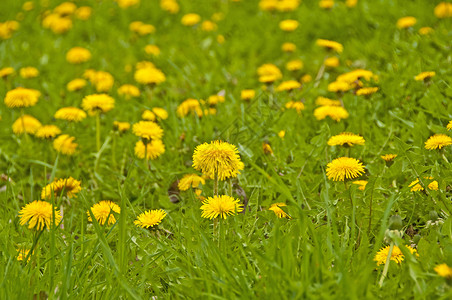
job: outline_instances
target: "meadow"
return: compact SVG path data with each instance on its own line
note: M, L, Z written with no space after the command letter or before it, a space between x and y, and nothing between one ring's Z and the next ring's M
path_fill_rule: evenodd
M0 11L0 299L452 299L452 177L451 159L452 131L452 2L434 0L99 0L1 0Z

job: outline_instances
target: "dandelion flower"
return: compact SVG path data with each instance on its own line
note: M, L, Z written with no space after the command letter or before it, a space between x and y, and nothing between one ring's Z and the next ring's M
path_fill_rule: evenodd
M82 110L78 108L74 107L65 107L60 109L56 112L54 116L56 119L60 119L69 121L78 122L79 122L87 117L86 113Z
M193 26L199 23L201 19L201 18L198 14L192 13L188 13L190 14L186 14L182 17L181 22L184 26Z
M366 88L361 88L356 91L356 95L359 96L363 95L366 96L373 94L377 92L379 88L377 87L364 87Z
M243 204L241 204L239 199L234 199L233 197L226 195L219 196L209 197L202 202L204 204L199 208L203 211L201 217L211 219L218 217L225 219L229 216L234 215L238 212L243 212Z
M158 119L165 120L168 118L168 112L163 108L158 107L154 107L153 109L152 107L152 111Z
M339 66L340 64L339 58L338 58L334 56L333 57L329 57L324 60L324 65L329 68L335 68Z
M318 96L315 102L316 105L321 106L341 106L341 102L338 100L334 100L324 97Z
M314 115L317 120L321 120L327 118L325 117L329 117L334 120L338 122L342 119L344 119L348 118L349 114L342 106L323 106L316 108L314 111Z
M400 29L405 29L414 26L417 22L416 18L415 18L411 16L406 16L408 17L405 17L398 19L396 26Z
M126 122L124 122L114 121L113 124L114 129L122 133L123 133L129 130L130 128L130 123Z
M385 154L387 155L382 155L381 157L384 161L389 162L393 161L397 156L396 154Z
M334 5L334 0L320 0L319 5L320 8L325 9L331 9Z
M100 112L105 113L109 111L114 108L114 105L115 101L113 98L106 94L94 94L84 97L84 98L82 102L82 108L86 111L87 111L89 115L93 116Z
M150 121L155 121L156 117L154 113L153 112L149 110L145 110L145 112L144 110L141 117L143 120Z
M159 56L160 54L160 48L158 46L154 45L146 45L144 49L147 54L155 56Z
M76 194L80 192L82 188L81 187L81 182L71 177L63 179L56 179L44 187L41 192L41 199L45 200L49 200L52 196L57 197L64 193L69 198L73 198L77 197Z
M302 69L303 67L303 62L299 59L289 61L286 65L286 69L290 71L297 71Z
M282 139L284 139L286 132L285 130L282 130L278 132L278 136Z
M0 78L5 78L10 75L11 75L15 72L14 68L10 67L6 67L1 69L0 70Z
M316 42L317 45L321 47L341 53L343 50L343 45L337 42L329 40L322 39L318 39Z
M153 139L145 145L142 140L141 140L136 143L134 151L136 156L141 159L145 158L153 160L157 158L165 152L165 147L161 140L157 139Z
M42 126L36 131L35 136L42 139L46 139L53 138L60 134L61 132L60 128L55 125L45 125L43 126Z
M436 134L432 136L425 142L425 149L432 150L437 149L441 149L444 147L452 144L452 138L444 134Z
M409 185L409 187L411 187L410 191L414 192L419 191L423 191L424 189L419 183L419 179L414 180L416 181L412 181Z
M286 103L285 106L288 109L294 109L299 114L301 114L301 111L305 109L304 103L300 101L290 101Z
M271 83L282 78L282 74L279 68L273 64L262 64L257 70L257 71L259 78L259 82L267 83Z
M87 83L85 79L79 78L78 78L71 80L66 86L66 87L68 91L76 91L80 90L85 87Z
M390 246L387 246L378 251L374 259L375 262L376 260L377 265L385 264L389 253ZM399 264L403 261L405 256L404 255L398 246L394 246L392 251L390 260L394 261L398 264ZM410 246L403 246L405 247L409 250L411 254L418 256L417 252L418 251Z
M140 91L136 86L129 84L125 84L118 88L118 94L125 97L126 100L128 100L132 97L138 97L141 95Z
M65 155L73 155L75 152L78 145L78 144L73 142L75 139L75 137L72 137L66 134L64 134L59 136L54 140L53 145L54 149L61 153Z
M32 229L33 227L37 230L42 230L45 228L49 229L53 223L57 225L60 223L61 219L60 213L50 202L36 200L30 203L29 203L19 211L20 225L25 225L28 221L28 228Z
M362 163L358 160L354 158L346 157L341 157L336 159L335 159L327 165L326 171L328 179L332 179L334 181L343 181L346 179L352 179L361 176L364 172L364 167Z
M5 105L10 108L21 107L27 107L34 106L38 101L39 95L40 97L40 92L35 90L23 88L19 87L19 88L14 89L7 92L4 101Z
M448 122L450 123L447 124L447 130L452 130L452 120Z
M431 182L428 186L429 189L432 190L436 190L434 191L438 190L439 186L438 187L438 182L435 180Z
M16 135L26 133L31 134L35 134L42 125L37 119L32 116L25 114L17 119L13 124L12 127L13 131Z
M163 134L163 130L157 123L150 121L141 121L139 122L134 124L132 129L134 134L139 137L143 139L149 140L153 140L155 139L157 140L162 138Z
M358 189L364 191L366 186L368 182L369 181L363 180L355 180L357 181L353 181L352 183L359 186Z
M424 81L428 80L436 75L437 74L433 71L428 71L426 72L421 72L420 74L416 75L414 79L417 81Z
M255 96L255 91L251 89L245 89L241 91L241 99L247 101L253 99Z
M75 16L80 20L87 20L90 18L92 11L91 7L87 6L80 6L75 12Z
M138 83L143 84L159 84L166 81L166 77L164 73L160 70L154 67L146 68L144 68L136 70L134 74L134 78Z
M111 225L116 223L116 219L115 218L114 213L119 214L121 210L119 206L115 203L111 201L105 200L103 200L98 203L94 204L91 208L92 213L97 221L100 225L104 225L107 221L107 225ZM92 222L92 218L90 213L91 212L87 211L88 219L88 221ZM108 217L108 222L107 220Z
M146 228L157 226L159 224L160 224L163 219L167 214L164 210L160 209L155 209L157 210L150 210L140 214L134 222L134 223L137 227Z
M23 261L28 257L27 263L30 260L31 256L31 254L29 258L30 249L16 249L18 253L17 254L17 261ZM33 252L32 253L33 255Z
M447 18L452 17L452 3L444 2L440 2L434 9L434 13L437 18Z
M433 32L434 30L433 28L429 27L421 27L418 31L420 35L427 35Z
M342 92L346 92L353 88L353 85L349 84L348 82L342 81L335 81L328 84L328 91L331 92L335 92L337 93Z
M39 70L33 67L24 67L19 70L19 72L20 76L25 79L34 78L38 76L39 76Z
M203 112L201 108L201 106L198 100L196 99L189 98L184 101L177 107L177 111L176 112L179 117L183 118L189 114L191 113L195 114L199 117L203 117Z
M190 187L194 188L198 188L200 184L205 184L205 179L202 177L196 174L187 174L181 179L180 180L178 184L178 187L180 191L185 191L189 189Z
M442 263L444 264L437 265L434 269L435 272L440 276L445 278L450 279L452 278L452 268L447 265L448 264ZM451 6L451 10L452 12L452 8Z
M365 141L363 137L352 133L346 132L333 136L328 140L327 144L331 146L338 146L336 145L345 146L351 146L349 147L356 145L364 145Z
M282 51L290 53L295 51L297 47L296 46L294 43L286 42L287 43L283 43L281 47Z
M219 103L223 103L225 101L225 97L222 95L212 95L208 97L207 102L208 104L213 106L218 104Z
M291 91L295 89L297 89L301 87L301 85L298 81L292 80L288 80L290 81L285 81L281 83L277 86L275 90L278 92L283 91Z
M244 167L244 165L241 161L236 146L222 141L213 141L210 143L205 143L197 146L194 151L193 158L193 166L196 170L200 170L203 174L207 175L211 179L215 179L215 175L217 175L219 180L224 180L231 177L236 177Z
M279 28L284 31L289 32L293 31L298 28L299 22L295 20L293 20L287 19L289 20L284 20L279 23Z
M117 1L119 7L124 9L133 6L138 5L140 2L140 0L116 0L116 3Z
M280 208L288 206L284 203L274 203L270 206L269 210L273 211L278 218L284 218L291 219L291 216L284 211L284 210Z
M201 30L207 32L213 31L217 29L217 25L213 22L209 20L206 20L202 22L201 26Z
M175 14L180 11L178 10L180 9L179 5L176 0L160 0L160 5L161 9L168 12L172 14Z
M91 54L89 50L85 48L79 47L74 47L69 50L66 54L66 59L69 63L74 64L80 64L85 62L91 59Z

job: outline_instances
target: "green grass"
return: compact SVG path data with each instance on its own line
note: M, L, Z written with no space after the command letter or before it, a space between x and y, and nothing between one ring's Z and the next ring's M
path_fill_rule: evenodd
M360 0L355 8L348 8L339 0L331 11L319 9L318 1L305 1L293 12L267 12L258 10L258 1L179 1L181 10L175 16L161 10L158 1L141 1L141 6L123 10L113 1L76 1L76 6L92 6L92 16L88 21L75 20L72 30L58 36L40 25L44 11L51 9L63 1L50 1L47 9L34 0L35 8L28 12L21 11L22 1L0 1L0 22L18 18L21 26L10 39L0 40L0 68L12 66L17 74L0 81L0 98L18 85L39 90L42 94L37 105L23 110L46 124L56 124L65 133L75 136L80 149L74 157L56 153L51 142L13 133L12 125L22 112L0 104L0 299L150 299L208 298L215 299L371 299L375 298L428 299L448 299L452 296L451 281L437 275L433 268L442 262L452 266L451 167L441 153L451 162L450 147L440 151L426 150L423 143L434 133L450 134L445 127L452 118L451 19L437 19L432 11L440 1ZM237 146L245 168L233 182L233 196L248 201L246 212L220 221L218 233L213 232L213 221L201 218L200 202L193 191L180 192L173 186L183 175L194 172L191 159L195 146L220 138ZM90 84L79 92L67 92L66 84L89 68L111 72L116 81L109 94L116 100L114 109L101 116L101 151L96 151L96 119L90 116L76 125L53 118L56 109L66 106L80 106L84 96L97 92ZM39 233L19 224L18 212L26 204L40 198L41 189L54 178L70 177L81 180L83 189L75 199L56 198L51 201L64 208L63 228L58 227ZM166 108L170 117L159 123L164 130L165 154L151 162L151 170L133 154L137 138L131 131L119 136L112 131L113 120L135 123L140 120L142 111L156 106ZM339 67L326 70L318 83L313 81L290 93L262 89L255 70L263 63L273 63L283 71L283 80L299 80L305 73L315 78L327 53L314 43L319 38L335 40L344 45ZM365 163L366 172L360 179L369 180L364 192L352 183L347 190L343 183L329 180L325 172L328 162L347 153L345 149L326 145L329 138L345 130L365 137L366 145L351 147L349 155ZM403 237L395 240L396 245L414 245L419 257L406 253L402 264L391 263L382 287L378 285L383 269L373 261L377 251L388 244L386 229L391 215L400 215L403 221ZM365 86L379 86L379 91L367 98L350 92L340 95L328 92L327 86L339 75L358 68L372 70L380 79ZM226 101L217 105L217 115L181 118L176 115L177 106L186 98L205 99L224 89ZM166 74L167 81L149 91L135 82L125 67L144 60L151 61ZM318 95L341 100L351 116L339 122L328 119L317 121L313 114ZM122 208L114 226L105 226L87 221L89 207L101 200L112 200ZM190 12L198 13L204 21L219 12L225 14L216 31L206 32L179 24L181 17ZM168 214L156 230L138 229L132 222L145 210L163 208ZM66 51L75 46L85 47L92 52L92 60L81 65L70 65L65 58ZM408 185L418 177L426 187L424 176L432 176L440 183L437 191L411 192ZM129 31L129 23L138 20L155 25L156 33L139 38ZM128 101L117 94L117 87L127 83L139 86L143 96ZM285 202L292 219L279 219L268 208L274 202ZM407 30L396 29L396 21L403 16L416 16L418 24ZM17 72L24 66L35 66L41 73L36 79L22 79ZM277 25L284 19L299 20L299 28L291 33L282 32ZM35 246L35 250L28 263L17 261L17 249ZM285 64L296 57L304 61L304 69L293 74L285 69ZM306 107L300 114L284 108L288 100L302 100ZM416 81L413 77L423 71L436 71L429 85ZM150 57L143 51L146 44L156 44L162 50L159 57ZM256 98L246 103L240 99L240 91L248 88L256 89ZM285 42L294 42L298 48L293 54L283 53L280 46ZM213 194L213 180L207 180L201 192L206 197ZM389 153L399 154L388 168L380 156ZM435 31L428 36L419 35L418 28L431 26ZM262 142L271 143L274 155L264 155ZM429 225L432 211L437 211L441 224ZM220 183L220 194L228 193L228 181ZM168 193L177 190L178 203L171 202ZM223 45L216 42L219 33L225 37ZM287 131L284 139L277 137L280 130Z

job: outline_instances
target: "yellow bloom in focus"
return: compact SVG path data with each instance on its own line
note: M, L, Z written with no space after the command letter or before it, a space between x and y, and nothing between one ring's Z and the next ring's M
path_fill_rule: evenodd
M341 102L338 100L334 100L324 97L320 96L316 99L315 103L316 105L321 106L341 106Z
M75 152L78 145L78 144L73 142L75 139L75 137L72 137L66 134L64 134L59 136L54 140L53 145L54 149L61 153L65 155L73 155Z
M39 96L40 98L40 92L36 90L18 87L18 88L11 90L7 92L5 97L4 100L5 105L10 108L21 107L27 107L34 106L38 101Z
M259 78L259 82L268 83L269 83L273 82L282 78L282 74L279 68L273 64L262 64L257 70L257 71Z
M205 184L205 179L200 176L196 174L187 174L179 181L178 185L178 189L181 191L185 191L189 189L190 187L194 188L198 188L200 184Z
M159 84L166 81L166 77L162 71L154 67L145 67L147 68L138 69L134 74L134 78L138 83L145 84Z
M14 68L10 67L7 67L0 69L0 78L5 78L10 75L14 73Z
M365 96L373 94L377 92L379 88L377 87L364 87L366 88L361 88L356 91L356 95L358 96L365 95Z
M278 136L282 139L284 139L286 133L285 130L282 130L278 132Z
M290 71L297 71L302 69L303 67L303 62L299 59L289 61L286 65L286 69Z
M284 20L279 23L279 28L284 31L289 32L296 30L299 24L299 22L295 20L287 19L289 20Z
M350 147L356 145L364 145L365 141L363 137L362 136L347 132L343 132L343 133L333 136L328 140L327 144L331 146L338 146L336 145L344 146L348 146Z
M334 120L338 122L343 119L345 119L349 117L349 113L346 111L344 107L340 106L323 106L316 108L314 111L314 115L317 120L321 120L327 118L325 117L329 117Z
M346 179L352 179L361 176L364 172L364 167L362 163L358 160L353 158L347 157L341 157L336 159L335 159L327 165L326 171L328 179L332 179L334 181L343 181Z
M384 160L384 161L389 162L393 161L397 156L396 154L387 154L380 157Z
M162 138L163 134L163 130L157 123L150 121L138 121L140 122L134 124L133 127L133 133L137 136L143 139L150 140L159 140Z
M213 141L210 143L203 143L195 148L193 156L193 166L195 169L200 171L211 179L215 179L216 174L219 180L224 180L227 178L236 177L244 168L244 164L241 162L237 148L233 145L222 141Z
M80 64L87 61L91 59L91 54L89 50L85 48L79 47L74 47L69 50L66 54L66 59L69 63L74 64Z
M189 114L191 113L195 114L199 117L203 117L203 112L201 108L201 106L198 100L189 98L184 101L177 107L177 111L176 112L179 117L183 118Z
M396 26L400 29L405 29L411 27L415 25L417 21L416 18L415 18L411 16L406 16L408 17L405 17L398 19Z
M61 132L61 131L57 126L53 125L46 125L42 126L36 131L35 136L42 139L46 139L53 138L60 134Z
M80 192L82 188L81 187L81 182L71 177L67 178L61 179L54 179L54 181L50 183L43 188L41 192L41 199L46 200L50 200L52 196L59 197L63 192L69 198L77 198L76 194Z
M42 125L37 119L27 114L20 117L13 123L12 127L13 131L16 135L26 133L31 134L35 134Z
M329 40L321 39L317 39L316 44L321 47L328 49L328 50L332 50L336 52L341 53L343 50L343 45L337 42Z
M82 110L78 108L74 107L65 107L60 109L56 112L54 116L56 119L60 119L70 121L79 122L87 117L86 113Z
M452 17L452 3L444 2L440 2L434 9L434 13L437 18L447 18Z
M359 185L358 189L364 191L366 186L368 182L369 181L361 180L358 180L351 182L356 185Z
M420 28L418 32L419 32L420 35L427 35L433 32L434 30L433 28L429 27L424 27Z
M129 130L130 128L130 123L126 122L124 122L114 121L113 124L114 129L122 133L123 133Z
M262 147L264 154L273 154L273 151L269 143L265 142L263 142Z
M297 82L299 81L292 80L288 80L281 83L277 86L275 90L278 92L285 91L291 91L295 89L301 88L301 83Z
M285 106L288 109L295 109L298 114L301 114L301 111L305 109L303 102L299 101L290 101L286 103Z
M444 134L436 134L432 136L425 142L425 149L432 150L436 149L440 149L444 147L452 144L452 138Z
M115 100L113 98L106 94L91 94L93 95L88 95L83 98L82 103L82 108L86 111L87 111L89 115L93 116L97 114L98 113L105 113L113 109L114 107Z
M105 200L103 200L98 203L94 204L91 208L92 213L97 221L100 225L104 225L107 221L107 225L111 225L116 223L116 220L114 214L120 214L121 210L119 206L115 203L111 201ZM88 221L92 222L92 218L90 213L88 209L87 213L88 217ZM108 217L108 222L107 220Z
M249 100L253 99L255 96L255 91L251 89L245 89L241 91L241 99L246 101Z
M28 228L30 229L34 228L39 231L45 228L49 229L52 224L58 225L61 221L61 217L60 213L50 202L36 200L30 203L29 203L19 211L20 225L25 225L28 221Z
M126 100L128 100L132 97L139 97L141 94L140 90L135 86L130 84L125 84L121 86L120 86L117 91L119 95L124 96Z
M159 47L155 45L146 45L144 49L147 54L155 56L159 56L161 51Z
M178 10L180 9L179 5L176 0L160 0L160 5L161 9L168 12L172 14L175 14L180 11Z
M159 224L160 224L163 219L167 214L164 210L160 209L156 210L152 210L146 211L138 216L134 223L137 227L146 228L157 226Z
M201 18L198 14L192 13L188 13L190 14L186 14L182 17L181 22L184 26L193 26L199 23L201 19Z
M71 80L66 86L68 91L77 91L85 87L87 83L85 79L79 78L78 78Z
M211 219L218 217L225 219L229 216L235 215L237 213L243 211L243 204L241 204L239 199L235 199L232 197L227 195L215 196L213 197L209 197L202 202L204 204L200 208L202 211L201 217Z
M287 43L283 43L281 47L282 51L287 52L294 52L296 49L296 45L294 43L286 42Z
M436 73L432 71L427 71L429 72L422 72L416 76L415 75L415 80L418 81L425 81L435 76L436 74Z
M386 246L378 251L374 259L375 262L376 260L377 265L385 264L389 253L390 246ZM394 246L392 251L390 260L395 262L399 265L404 259L404 255L398 246ZM417 252L418 251L410 246L405 246L410 252L410 253L415 255L416 257L418 256Z
M24 67L19 70L19 72L20 76L25 79L31 78L35 78L35 77L39 76L39 70L33 67Z
M217 25L213 22L209 20L205 20L207 21L203 21L201 25L201 30L204 31L208 32L213 31L217 29Z
M165 152L165 147L161 140L158 139L154 139L146 144L146 147L145 145L142 140L141 140L136 143L134 151L135 151L135 155L140 159L144 159L144 158L153 160L157 158Z
M450 279L452 278L452 268L447 265L447 264L444 263L436 266L435 265L434 271L440 276L445 278Z
M319 5L320 8L327 9L331 9L334 5L334 0L320 0Z
M284 211L281 207L285 207L288 206L284 203L274 203L270 206L269 210L274 212L277 217L280 218L284 218L291 219L291 216Z

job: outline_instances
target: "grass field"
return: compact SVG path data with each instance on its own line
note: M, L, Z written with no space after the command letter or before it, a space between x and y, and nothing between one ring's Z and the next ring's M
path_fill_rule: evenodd
M0 127L0 299L401 299L450 299L452 295L452 173L451 162L452 128L452 2L409 0L241 0L102 0L34 0L30 1L2 0L0 4Z

